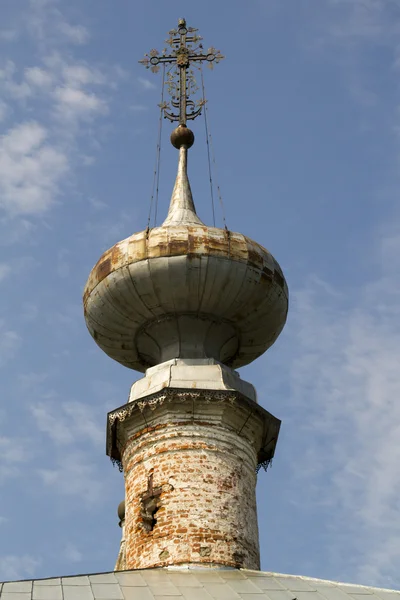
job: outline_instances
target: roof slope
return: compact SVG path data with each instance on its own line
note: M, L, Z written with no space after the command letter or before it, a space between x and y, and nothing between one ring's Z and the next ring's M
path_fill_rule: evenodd
M256 571L228 569L183 569L174 567L56 578L40 580L0 583L0 600L167 600L171 600L175 597L187 600L233 600L237 599L252 600L400 600L400 592L370 587L338 583L299 576L295 576Z

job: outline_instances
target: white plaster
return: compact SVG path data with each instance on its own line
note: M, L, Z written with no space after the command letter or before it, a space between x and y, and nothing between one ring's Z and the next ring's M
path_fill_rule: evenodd
M219 391L236 391L257 403L256 391L253 385L241 379L237 372L213 359L194 359L190 360L180 359L173 359L146 370L146 376L132 384L129 402L154 394L165 388L214 390Z

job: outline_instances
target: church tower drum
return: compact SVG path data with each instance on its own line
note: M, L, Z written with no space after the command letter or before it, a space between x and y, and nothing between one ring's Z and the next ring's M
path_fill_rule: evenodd
M288 290L282 271L273 256L263 247L242 234L207 226L197 216L187 173L188 152L195 138L187 123L201 113L202 103L196 106L189 96L190 65L194 62L217 62L224 57L212 47L205 54L198 43L201 38L181 19L176 30L170 31L171 54L152 52L141 62L154 71L164 62L176 68L177 78L172 102L163 106L165 117L180 124L171 134L171 142L179 151L178 172L167 217L162 225L134 234L106 251L92 270L84 291L84 308L87 328L101 349L123 365L146 374L132 386L128 403L108 414L107 454L123 468L125 483L125 507L120 516L124 534L116 569L130 569L182 564L260 568L255 492L257 468L272 460L281 422L257 404L254 386L242 380L234 369L252 362L273 344L285 324L288 306Z

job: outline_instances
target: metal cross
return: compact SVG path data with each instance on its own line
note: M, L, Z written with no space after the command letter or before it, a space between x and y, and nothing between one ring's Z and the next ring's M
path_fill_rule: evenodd
M191 67L192 63L201 63L206 60L210 68L224 58L220 51L211 46L204 54L202 44L197 43L203 39L195 33L197 29L188 26L183 18L178 20L178 28L170 31L170 38L165 41L172 49L168 55L166 47L160 55L157 50L153 49L139 62L153 72L159 72L159 65L163 63L172 65L167 74L168 91L172 97L171 104L173 108L179 108L179 113L173 113L168 103L163 103L159 106L164 110L164 116L171 121L179 121L180 125L185 125L187 120L192 120L201 114L202 107L205 102L204 98L195 103L190 97L197 89L193 71Z
M144 527L146 531L151 531L154 527L157 521L155 515L159 507L159 497L163 491L161 487L153 488L153 473L151 473L148 479L148 487L146 491L142 494L141 499L141 511L140 511Z
M155 498L160 495L161 495L162 491L161 487L154 488L153 485L153 474L152 472L149 476L148 481L148 487L146 491L142 496L142 500L146 500Z

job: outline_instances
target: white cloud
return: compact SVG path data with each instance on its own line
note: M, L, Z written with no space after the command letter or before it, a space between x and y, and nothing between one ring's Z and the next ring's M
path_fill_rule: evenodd
M96 161L95 157L90 155L81 155L80 158L81 164L86 167L88 166L92 166Z
M0 468L0 485L11 478L21 478L21 466L27 463L31 460L32 456L31 448L28 448L28 444L27 440L17 437L12 437L0 435L0 453L1 457Z
M75 87L79 87L90 84L104 85L108 80L102 72L95 68L90 68L84 64L65 64L62 69L62 75L67 84Z
M302 467L296 473L305 480L303 487L311 495L302 502L313 501L321 506L328 504L333 536L329 541L336 562L338 578L348 577L362 582L392 586L398 583L398 565L400 561L400 525L399 521L400 473L398 466L400 461L400 382L399 375L400 353L400 236L385 236L381 245L381 273L361 291L359 303L353 308L349 308L346 292L339 293L316 279L311 280L307 288L294 294L291 323L297 337L297 351L292 360L290 373L293 406L299 413L299 422L304 418ZM352 565L341 562L351 552Z
M148 108L148 107L144 105L136 104L130 106L130 110L131 110L135 112L143 112L149 109Z
M77 436L81 439L88 440L95 445L101 445L104 441L105 432L104 431L104 426L94 419L93 415L94 411L92 407L90 407L85 404L77 402L71 402L64 404L63 409L65 413L70 419L72 423L72 428L77 432Z
M81 89L71 87L63 86L57 88L54 93L57 103L56 109L58 113L63 119L90 118L96 113L105 114L108 109L106 103L95 94L86 92Z
M29 577L33 577L37 569L41 564L42 560L36 556L38 555L33 556L24 554L22 555L4 555L0 556L0 580L4 581L13 580L17 580Z
M79 149L79 142L95 119L109 113L109 100L102 92L106 89L109 94L126 75L124 71L114 66L105 71L86 62L73 60L71 53L65 51L65 44L81 44L87 41L89 34L83 24L71 24L61 10L61 3L57 0L31 0L21 28L27 27L34 38L41 60L20 69L11 59L0 67L0 93L5 100L0 100L0 121L10 117L11 108L17 101L19 109L30 115L11 126L0 139L0 207L8 217L41 214L48 210L61 195L61 187L67 173L72 174L75 166L92 164L96 158ZM2 245L18 229L16 220L2 238ZM92 133L90 141L94 149L97 140ZM32 110L36 116L35 121L31 118ZM19 228L22 235L24 228Z
M340 38L346 38L373 39L382 33L382 26L384 22L385 12L385 6L381 0L351 0L351 3L347 0L328 0L328 2L334 9L342 11L346 19L341 19L340 27L336 24L332 24L331 33Z
M32 214L42 212L49 208L58 194L60 181L69 168L67 155L46 141L49 132L36 121L28 121L20 124L9 130L0 139L0 206L12 215Z
M48 6L49 5L55 4L59 2L59 0L29 0L30 5L34 8L37 9L42 9Z
M96 198L91 197L90 199L89 197L89 202L92 208L98 211L104 210L109 205L103 201Z
M33 415L36 420L36 423L39 430L49 435L49 436L56 444L65 445L72 444L75 439L75 435L69 424L50 404L41 402L34 405L30 408Z
M87 43L90 37L88 30L84 26L80 25L72 25L62 18L60 18L58 22L58 31L66 38L71 42L75 44L80 45ZM61 16L61 13L58 14Z
M9 215L7 215L0 218L0 224L1 232L0 245L5 246L21 242L24 239L36 229L33 223L25 218L14 218Z
M13 61L8 60L5 65L0 71L0 84L6 94L12 98L20 101L24 101L32 95L32 91L31 88L27 82L23 80L19 82L15 81L15 77L17 70L16 66Z
M24 302L22 306L21 317L23 320L28 321L32 321L36 320L39 314L39 309L37 305L33 303L28 302Z
M105 493L104 484L97 472L96 466L90 463L88 459L87 453L74 452L60 457L57 467L53 469L40 469L38 473L44 484L54 488L55 492L68 498L75 497L82 503L89 507L98 504L98 500Z
M53 82L53 78L51 74L47 71L37 66L35 67L27 68L25 71L25 78L27 82L33 86L40 88L49 88Z
M4 121L9 113L9 108L7 104L2 100L0 100L0 122Z
M33 122L27 122L11 130L1 138L1 148L8 153L20 155L23 154L28 154L36 150L43 142L47 136L47 131L40 125L36 122L32 121Z
M5 263L0 263L0 282L4 280L10 273L11 271L11 266Z
M0 367L4 366L7 363L14 358L18 351L20 347L22 342L21 338L17 332L7 327L4 320L0 320Z
M11 42L16 40L19 36L19 34L18 30L14 29L7 29L0 31L0 40L7 42Z
M87 43L90 37L88 30L81 24L71 24L60 10L55 6L59 2L56 0L31 0L30 5L31 9L26 19L28 30L39 42L45 45L59 45L65 43L80 45Z
M19 259L11 261L11 263L0 262L0 283L12 273L17 274L23 273L28 267L30 271L35 264L35 262L31 257L20 257Z
M44 62L45 68L38 66L26 68L21 78L17 80L17 69L13 61L8 61L3 69L0 69L0 85L3 89L4 93L14 100L25 102L29 99L39 96L53 106L52 110L57 116L58 120L62 119L69 123L72 119L76 121L80 119L86 119L97 114L106 114L108 110L107 102L92 90L90 86L109 85L107 78L103 73L96 68L83 64L66 62L58 53L47 56Z
M31 393L47 380L48 380L48 373L43 373L32 372L28 373L21 373L18 377L18 379L22 389Z
M81 562L83 558L83 554L82 553L77 547L77 546L71 543L69 543L65 546L64 553L65 558L68 562L77 563Z
M17 463L23 463L29 461L29 453L25 443L21 440L16 438L12 438L4 436L0 436L0 451L2 459L2 463L12 464Z
M140 86L143 90L149 90L156 89L156 84L148 79L142 77L138 77L138 79L137 80Z
M55 404L50 402L39 402L31 406L31 411L36 420L38 428L45 433L58 445L67 445L76 443L89 441L95 445L101 445L104 441L104 428L93 416L93 411L90 407L78 402L63 402Z

